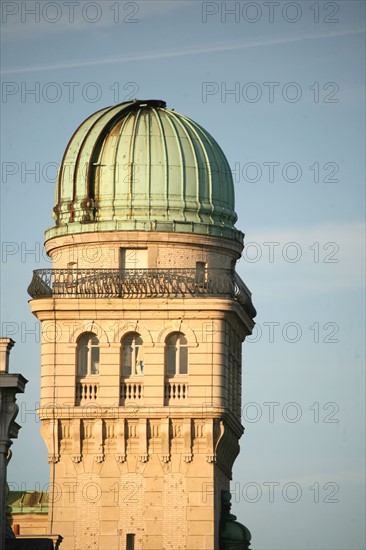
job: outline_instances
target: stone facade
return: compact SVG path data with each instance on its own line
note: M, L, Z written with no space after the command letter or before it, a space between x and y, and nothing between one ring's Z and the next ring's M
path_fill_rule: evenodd
M255 312L248 289L234 271L243 247L243 235L235 226L234 183L227 159L214 138L194 121L168 108L163 100L134 100L102 109L88 117L74 133L63 156L56 187L55 226L46 231L46 250L52 260L52 268L36 271L29 287L31 312L42 322L41 399L39 414L51 468L48 532L61 534L63 550L219 550L223 490L227 492L243 429L241 422L241 344L252 329Z
M161 295L144 294L142 278L136 294L125 297L91 296L57 293L57 285L52 288L53 295L34 299L30 303L32 311L42 323L41 407L42 433L47 445L51 467L51 487L48 532L59 533L63 536L62 548L72 550L100 549L107 550L217 550L219 546L220 499L222 490L228 490L233 463L239 451L238 441L243 431L240 421L241 371L241 343L252 328L253 321L245 306L228 293L218 294L205 292L206 279L197 281L202 291L194 295L166 292ZM232 270L240 254L241 245L227 239L194 235L177 234L116 231L59 237L48 240L46 247L53 260L53 267L70 275L70 262L75 270L96 268L95 255L100 270L119 269L122 251L146 250L141 269L197 269L209 274L211 269ZM88 371L80 375L80 341L84 334L95 334L99 352L97 372ZM124 373L124 341L130 334L141 339L138 352L143 358L138 371ZM182 372L168 372L170 335L183 335L181 356L188 365Z

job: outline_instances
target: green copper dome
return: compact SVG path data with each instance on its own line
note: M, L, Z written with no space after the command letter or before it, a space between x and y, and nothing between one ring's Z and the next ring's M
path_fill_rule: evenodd
M139 101L135 100L100 110L85 120L74 133L66 149L59 171L54 212L55 226L46 232L46 238L75 233L121 230L165 231L195 233L226 237L242 242L243 234L234 227L237 217L234 210L234 189L231 171L224 153L209 133L191 119L166 108L165 102L158 100Z
M219 550L248 550L251 543L251 533L244 525L236 521L236 516L230 513L231 505L231 496L230 491L222 490L221 495L221 514L219 532Z

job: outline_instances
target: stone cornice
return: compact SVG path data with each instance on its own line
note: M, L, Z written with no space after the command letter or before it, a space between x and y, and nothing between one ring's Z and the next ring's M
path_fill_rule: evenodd
M233 299L224 298L114 298L40 298L29 301L32 312L40 321L44 321L61 320L99 319L121 320L121 312L123 312L123 320L129 320L142 319L148 315L154 314L154 319L166 319L169 311L169 318L176 316L195 319L199 318L212 320L212 310L215 310L215 319L226 320L228 312L236 316L244 325L249 335L253 329L254 323L250 316L243 310L242 306Z

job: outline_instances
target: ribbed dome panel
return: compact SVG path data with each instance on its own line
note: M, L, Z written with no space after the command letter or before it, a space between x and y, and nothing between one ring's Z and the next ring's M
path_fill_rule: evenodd
M167 109L161 100L127 102L99 111L84 121L71 138L64 155L58 178L54 215L56 226L47 231L46 238L65 234L95 231L127 230L171 231L218 235L242 241L242 234L233 227L237 218L234 209L234 190L231 172L225 156L216 141L199 125L185 116Z

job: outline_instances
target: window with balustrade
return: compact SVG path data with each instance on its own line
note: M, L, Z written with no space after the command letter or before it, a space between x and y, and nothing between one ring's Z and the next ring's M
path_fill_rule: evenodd
M99 340L95 334L91 332L85 332L79 336L77 341L76 356L76 372L77 376L76 387L76 404L78 405L92 400L96 400L98 396L98 387L100 355Z
M123 378L128 378L132 376L142 376L144 373L143 342L141 336L137 333L129 333L122 341L122 372Z
M136 333L130 333L122 339L121 344L121 400L123 403L136 400L142 399L143 395L143 382L142 378L144 374L144 357L143 340L140 334Z
M172 333L166 340L166 373L168 377L177 375L182 374L186 375L188 372L188 343L186 338L184 334L180 333Z
M100 356L99 345L99 341L96 335L91 332L86 332L79 337L77 343L77 373L78 377L83 377L91 375L99 375L99 360Z
M185 399L188 397L188 382L186 378L188 374L188 342L186 337L183 333L175 332L168 336L165 343L165 404L173 404Z

